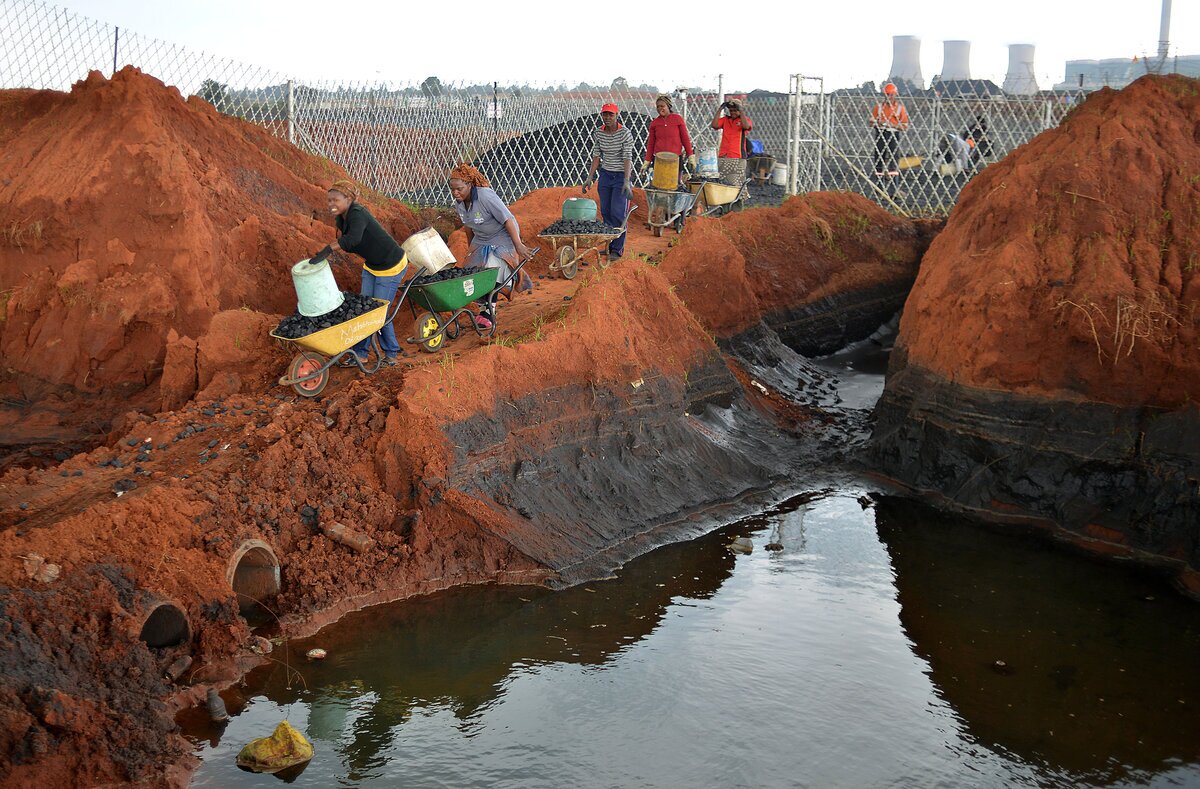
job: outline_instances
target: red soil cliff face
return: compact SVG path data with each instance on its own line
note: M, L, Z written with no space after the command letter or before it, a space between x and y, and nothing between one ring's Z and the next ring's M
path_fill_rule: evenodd
M1200 83L1187 77L1144 77L1120 92L1105 89L1090 96L1060 127L1046 132L979 175L965 189L946 226L930 248L904 312L899 343L907 349L908 361L957 384L1054 398L1170 408L1200 399L1200 140Z
M0 288L3 297L0 360L9 372L4 386L16 399L41 397L48 389L90 395L151 389L144 403L157 409L153 389L163 376L169 385L164 404L173 408L212 378L190 350L210 330L215 314L249 305L269 312L290 313L295 303L286 273L289 266L327 243L334 235L324 207L324 188L343 173L325 160L309 156L257 126L221 115L200 99L183 100L178 91L128 66L108 81L95 71L68 93L11 91L0 94ZM373 210L401 239L419 225L402 205L389 201ZM90 411L116 408L93 400Z
M888 285L904 290L914 277L918 261L928 242L928 227L892 215L861 196L848 193L822 192L789 198L778 208L756 208L714 219L689 220L689 229L663 259L662 268L691 310L718 336L729 336L757 324L765 315L814 303L831 295Z

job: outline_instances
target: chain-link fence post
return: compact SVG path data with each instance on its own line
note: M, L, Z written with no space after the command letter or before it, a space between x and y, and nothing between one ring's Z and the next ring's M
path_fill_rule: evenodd
M793 194L795 169L797 165L793 147L793 142L798 135L796 109L798 102L798 92L795 75L789 75L789 79L787 115L787 126L785 158L788 174L788 178L785 190L786 194Z
M113 67L110 76L115 75L118 68L119 29L119 27L114 27L113 56Z
M286 83L286 119L287 139L293 146L296 142L295 115L295 93L293 80L288 79Z

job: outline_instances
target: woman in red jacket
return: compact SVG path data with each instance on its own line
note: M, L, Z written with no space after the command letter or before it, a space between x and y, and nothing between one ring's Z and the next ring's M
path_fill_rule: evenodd
M666 95L659 95L656 100L657 117L653 119L649 126L646 152L641 168L643 172L650 166L656 153L667 152L679 155L682 162L686 152L688 167L695 168L695 157L691 140L684 119L678 114L673 112L671 98ZM679 173L681 183L684 169L680 167Z

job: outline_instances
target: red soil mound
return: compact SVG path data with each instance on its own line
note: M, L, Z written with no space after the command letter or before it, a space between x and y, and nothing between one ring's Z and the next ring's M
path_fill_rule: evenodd
M0 327L0 361L9 372L4 386L11 399L37 399L56 386L91 395L126 395L149 388L141 401L153 411L161 405L154 390L162 375L173 383L164 403L174 406L191 393L179 385L198 374L190 369L163 370L171 331L200 342L218 313L248 306L283 314L295 308L287 267L327 243L334 235L324 211L324 185L345 174L325 160L308 155L254 125L220 114L200 99L183 100L178 91L128 66L108 81L95 71L68 93L15 91L0 93L0 291L3 303ZM418 227L417 219L398 202L371 206L400 238ZM114 406L93 400L88 409L94 413ZM345 269L346 284L356 287L354 272ZM174 362L187 366L187 354L174 354Z
M1179 76L1144 77L1120 92L1105 89L1090 96L1060 127L1046 132L985 171L965 189L946 226L927 254L902 319L900 343L907 347L909 361L958 384L1060 398L1173 407L1200 399L1200 108L1200 82Z
M665 257L661 267L691 311L717 336L731 336L756 324L767 314L816 302L828 296L912 279L927 240L912 221L895 217L864 198L855 194L826 192L790 198L779 208L756 208L714 219L689 220L689 228Z

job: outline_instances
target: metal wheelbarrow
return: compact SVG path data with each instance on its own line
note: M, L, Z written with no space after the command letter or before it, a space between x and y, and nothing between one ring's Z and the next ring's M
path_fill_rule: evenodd
M462 321L480 337L490 337L495 334L498 321L498 312L493 310L489 327L481 328L476 319L480 314L469 306L483 299L492 304L501 292L515 283L523 268L541 248L533 247L528 256L517 265L503 281L497 282L500 268L486 268L474 273L452 279L412 286L410 305L416 320L414 337L407 338L408 342L418 344L423 352L434 353L443 349L446 341L456 339L464 328ZM417 305L427 310L418 316Z
M675 190L669 191L645 187L648 209L648 220L654 236L661 237L664 228L673 225L677 233L682 232L686 215L691 211L698 197L698 192L682 192Z
M595 253L598 265L605 269L610 264L608 245L626 231L629 218L638 206L630 203L622 225L615 234L539 234L538 238L548 242L557 253L556 258L547 266L550 272L559 271L565 279L573 279L576 275L580 261L588 254Z

